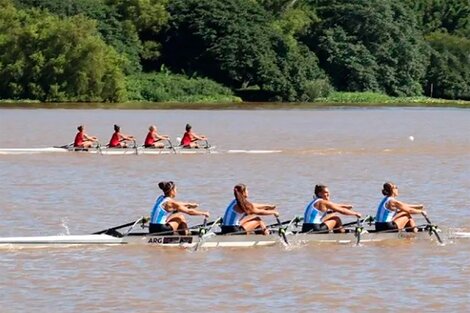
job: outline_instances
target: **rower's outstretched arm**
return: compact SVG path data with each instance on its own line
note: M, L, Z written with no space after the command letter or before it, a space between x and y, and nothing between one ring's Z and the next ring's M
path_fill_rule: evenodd
M411 205L411 206L405 203L395 199L391 204L392 206L396 207L399 211L403 211L408 213L411 214L421 214L423 206L420 207L422 208L418 208L418 206Z
M276 206L271 204L262 204L252 203L253 205L254 206L259 209L266 210L272 210L276 209Z
M327 208L327 209L340 213L344 215L354 216L361 217L361 214L353 210L351 205L348 205L346 206L351 208L345 208L343 204L341 205L334 203L330 201L327 201L325 204Z
M252 214L259 215L279 215L278 211L276 209L275 211L275 206L270 206L274 208L270 209L263 209L254 205L253 204L253 208L247 210L249 211L245 213L249 214L248 215Z
M174 210L190 215L203 215L207 217L211 216L210 215L209 212L205 211L200 211L189 207L184 204L186 203L175 202L177 201L171 201L169 204L173 210Z
M193 136L193 141L198 140L206 140L207 138L206 136L202 135L198 135L194 133L192 134Z

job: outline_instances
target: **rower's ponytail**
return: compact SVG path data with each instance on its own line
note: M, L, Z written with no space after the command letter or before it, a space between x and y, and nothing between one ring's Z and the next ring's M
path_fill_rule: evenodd
M234 194L237 204L241 210L245 212L249 212L253 210L254 208L253 203L249 202L246 196L246 185L242 184L239 184L234 187Z
M318 184L320 185L315 185L314 191L315 197L320 198L319 194L324 191L327 187L326 185Z
M162 190L165 195L165 196L169 196L170 192L174 189L175 185L173 181L167 181L169 182L163 181L158 183L159 188Z
M385 197L386 196L390 197L392 195L393 189L395 185L394 183L390 182L386 182L383 186L382 193Z

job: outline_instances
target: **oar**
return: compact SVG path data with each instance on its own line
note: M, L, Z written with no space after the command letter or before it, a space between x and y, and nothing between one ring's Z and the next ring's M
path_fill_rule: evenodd
M370 222L374 221L374 218L371 216L368 215L362 219L359 219L355 221L346 223L342 225L344 227L349 226L360 223L361 225L365 222Z
M204 219L204 221L203 225L199 230L199 240L194 248L193 252L194 251L197 251L204 243L207 237L208 238L213 232L213 228L220 223L221 218L220 217L214 221L212 225L209 229L206 228L207 224L207 218Z
M74 143L69 143L71 144L68 144L60 146L53 146L53 148L60 148L70 150L73 148Z
M145 223L147 219L143 216L142 217L135 221L135 223L126 231L127 232L123 234L123 237L127 236L134 228L138 223L142 221L142 225L145 224ZM142 227L143 229L143 226Z
M96 141L97 144L96 147L100 155L104 154L102 152L102 150L101 145L99 141Z
M438 233L438 229L437 225L432 224L432 223L428 217L424 212L421 212L421 213L425 219L428 224L428 225L430 232L434 233L436 237L440 244L443 244L443 242Z
M168 137L167 142L169 143L170 149L172 149L175 154L176 152L176 150L172 143L170 139Z
M201 227L200 228L198 234L200 238L202 238L204 234L205 235L207 231L206 226L207 228L207 217L205 217L203 222L203 226Z
M364 229L362 225L362 220L358 218L357 219L356 226L354 231L356 239L356 246L359 245L361 239L361 235Z
M142 220L142 217L135 221L131 222L125 224L110 228L106 229L93 233L94 234L103 234L112 231L116 230L136 224Z
M281 224L282 225L290 224L293 220L295 223L295 217L294 219L282 221ZM265 226L268 228L278 227L279 225L280 224L276 222L276 223Z
M278 224L279 228L278 230L279 234L283 239L283 240L286 245L290 245L289 244L286 233L286 229L283 227L281 222L278 216L276 216L276 220Z
M135 139L131 140L133 141L135 152L136 155L138 155L138 147L136 143L136 140Z

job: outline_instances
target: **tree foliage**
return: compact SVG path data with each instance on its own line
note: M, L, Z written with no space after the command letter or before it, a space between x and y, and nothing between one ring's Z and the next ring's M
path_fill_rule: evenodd
M77 15L82 15L87 17L92 20L96 21L97 29L106 43L112 46L122 55L128 60L124 65L124 69L126 73L132 73L139 72L141 68L140 56L143 52L143 46L139 38L135 25L130 21L121 15L117 7L107 4L105 0L83 0L79 1L71 0L14 0L18 8L37 8L47 10L52 14L62 17L71 17Z
M405 1L415 14L419 23L420 27L425 35L435 32L446 32L458 35L470 36L470 0L405 0Z
M432 48L431 61L431 65L428 69L426 77L427 86L426 91L427 95L432 95L439 98L462 99L470 99L470 39L441 32L436 32L427 36L426 38Z
M0 0L0 78L0 92L4 98L19 99L37 99L45 101L62 101L66 100L87 101L119 101L124 100L126 96L124 76L120 67L123 60L114 50L105 44L97 34L95 22L82 16L76 16L69 18L60 18L47 12L36 9L18 10L8 1Z
M191 99L196 99L195 90L199 90L199 78L204 78L202 98L207 98L207 92L219 93L217 84L211 86L205 79L210 79L239 93L261 100L308 101L327 95L333 87L339 91L369 91L393 96L426 95L448 98L469 98L470 38L470 0L173 0L0 0L0 97L79 101L124 99L127 87L133 96L139 94L138 88L158 100L165 89L163 81L180 86L162 98L167 98L185 91ZM167 72L156 74L163 67L182 74L169 77ZM158 87L155 93L151 92L152 85ZM123 75L130 76L125 85ZM193 88L180 88L184 83Z
M237 87L259 86L262 90L271 92L274 98L292 101L301 100L307 97L306 92L306 87L309 81L322 77L315 55L308 50L296 45L289 45L285 37L271 27L273 19L262 7L249 0L176 0L171 2L169 10L171 16L164 46L164 62L174 69L190 74L195 73L212 78L227 85Z
M353 2L345 0L317 0L315 4L318 16L321 20L320 24L311 29L310 34L303 38L309 47L317 53L322 66L331 78L334 85L338 90L353 91L379 91L396 96L421 94L421 81L424 75L427 62L425 45L416 27L414 17L397 2L388 0L358 0Z

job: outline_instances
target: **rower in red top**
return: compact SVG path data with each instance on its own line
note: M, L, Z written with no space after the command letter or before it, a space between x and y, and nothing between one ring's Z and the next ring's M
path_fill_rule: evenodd
M87 148L92 147L93 143L94 143L98 141L97 137L87 135L84 130L84 125L79 125L77 128L78 132L75 137L74 143L74 147L81 148Z
M114 127L114 132L108 145L111 148L126 148L128 147L126 142L129 141L135 141L134 137L135 136L122 134L120 131L120 126L119 126L115 124Z
M184 148L199 148L199 144L195 141L202 140L206 140L207 142L207 137L203 135L197 135L196 133L192 132L192 127L190 124L186 124L186 131L184 134L180 144Z
M157 131L157 127L154 125L149 126L149 131L147 135L144 143L144 147L147 148L164 148L165 144L161 141L165 140L169 140L169 136L165 135L159 135Z

